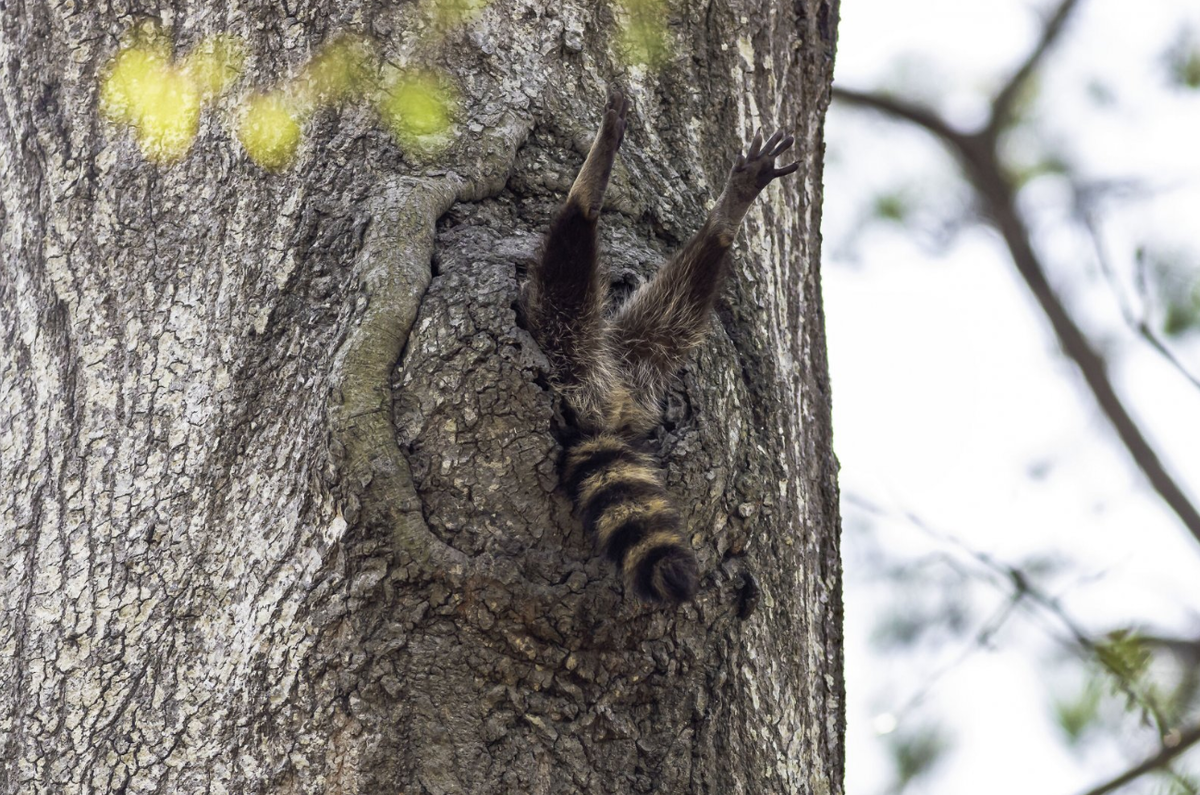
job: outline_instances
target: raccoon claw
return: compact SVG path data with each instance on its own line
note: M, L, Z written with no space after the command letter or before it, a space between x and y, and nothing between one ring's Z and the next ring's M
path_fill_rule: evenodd
M738 187L752 191L755 195L774 179L790 174L798 169L799 163L795 162L777 169L774 164L775 159L794 144L794 136L786 135L783 130L778 130L764 142L762 131L758 130L755 135L746 154L738 156L731 173L731 183L738 183Z
M595 220L599 215L615 158L625 132L629 103L622 91L614 86L609 89L601 126L594 139L583 167L577 176L568 197L568 203L578 207L586 219Z
M619 88L614 86L609 88L602 129L602 135L608 140L612 141L614 149L620 146L626 129L628 106L628 99Z

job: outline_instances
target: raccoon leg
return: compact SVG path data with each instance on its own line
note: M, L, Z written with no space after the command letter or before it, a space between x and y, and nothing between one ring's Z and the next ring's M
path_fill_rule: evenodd
M551 361L553 378L570 400L572 391L579 393L576 402L587 403L593 400L587 393L596 391L588 385L611 378L611 357L607 352L602 324L602 311L608 288L598 265L597 221L615 156L625 131L627 102L620 91L612 90L609 95L601 127L563 206L553 220L539 261L532 269L525 290L525 309L532 333ZM574 409L588 411L588 406L575 405Z
M613 323L612 340L621 364L633 384L653 401L659 398L691 350L704 339L709 316L728 270L728 253L744 216L760 192L773 180L794 172L799 166L795 163L776 169L774 159L792 146L794 138L779 131L764 143L760 132L754 138L746 155L740 156L731 170L725 187L702 227L666 265L622 306Z
M568 194L566 204L579 207L587 219L594 222L599 215L617 151L622 143L627 121L628 101L619 89L610 88L601 128L594 139L588 155Z

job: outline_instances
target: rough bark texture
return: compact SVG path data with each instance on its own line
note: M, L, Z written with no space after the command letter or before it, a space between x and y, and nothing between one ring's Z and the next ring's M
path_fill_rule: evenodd
M616 24L611 7L588 0L496 0L477 20L434 41L422 5L310 1L279 5L188 7L30 2L0 12L0 538L4 598L0 629L0 792L841 793L843 716L839 526L818 268L823 118L831 75L836 9L829 0L677 2L670 8L675 51L662 71L623 70L610 53ZM685 367L656 438L702 565L700 598L678 611L651 610L622 595L617 577L592 551L558 486L557 402L545 385L545 362L515 313L518 282L589 144L609 80L628 85L635 107L602 222L604 248L618 289L633 287L696 228L744 137L757 125L795 129L802 170L763 196L744 226L711 343ZM181 50L214 31L244 37L251 57L235 94L288 76L330 32L347 29L373 34L393 59L419 56L453 75L467 101L452 150L431 164L407 157L364 107L322 111L308 125L299 160L280 176L256 168L227 133L231 101L207 111L191 153L169 168L143 160L130 136L97 116L97 74L132 21L147 16L170 25Z

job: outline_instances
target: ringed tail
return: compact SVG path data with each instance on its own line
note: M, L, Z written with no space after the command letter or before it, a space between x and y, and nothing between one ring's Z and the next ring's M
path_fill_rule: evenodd
M663 485L660 469L652 457L636 449L630 442L615 434L602 433L585 438L567 451L563 478L587 531L594 535L602 552L620 568L627 589L644 601L673 604L691 600L697 591L699 578L696 558L682 531L680 518Z

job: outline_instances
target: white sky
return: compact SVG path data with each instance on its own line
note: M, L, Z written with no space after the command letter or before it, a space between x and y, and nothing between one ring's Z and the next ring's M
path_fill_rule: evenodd
M828 120L823 273L834 400L834 429L843 493L868 499L890 511L912 511L929 525L1005 562L1018 563L1028 555L1058 553L1075 563L1054 585L1072 616L1096 633L1131 624L1178 633L1200 634L1200 546L1145 484L1057 345L994 232L971 225L938 255L887 224L862 225L875 196L900 190L919 197L917 219L931 230L959 217L970 196L957 182L951 161L926 135L865 112L834 107ZM868 574L864 560L877 547L899 562L944 549L906 521L874 520L874 530L862 530L867 513L845 504L847 589L848 793L877 795L891 779L890 763L876 729L892 715L903 725L943 719L955 744L933 777L915 783L911 791L984 794L1019 791L1071 795L1105 779L1151 751L1152 732L1133 733L1119 746L1099 746L1083 757L1066 748L1050 708L1052 693L1065 694L1078 687L1054 661L1060 648L1029 619L1017 618L996 638L997 651L976 651L944 674L917 707L904 707L936 671L961 655L969 641L955 641L926 656L884 656L870 647L870 634L895 602L894 583ZM1043 75L1036 113L1053 154L1067 158L1090 180L1135 180L1147 195L1103 204L1103 233L1125 295L1134 305L1132 251L1143 242L1185 258L1200 269L1200 95L1170 89L1161 55L1188 24L1200 33L1200 2L1153 0L1133 7L1117 0L1085 0ZM928 0L916 5L884 0L847 0L842 4L836 81L846 87L884 89L934 103L953 122L969 127L984 118L987 97L1033 45L1046 4L1019 0ZM1197 501L1200 495L1200 393L1129 332L1086 240L1067 224L1069 192L1061 179L1046 176L1029 185L1021 197L1056 288L1110 359L1115 384L1173 473ZM1003 601L1003 593L983 587L963 595L983 617ZM1180 358L1200 377L1200 335L1173 343ZM1016 155L1035 160L1037 141L1016 140Z

